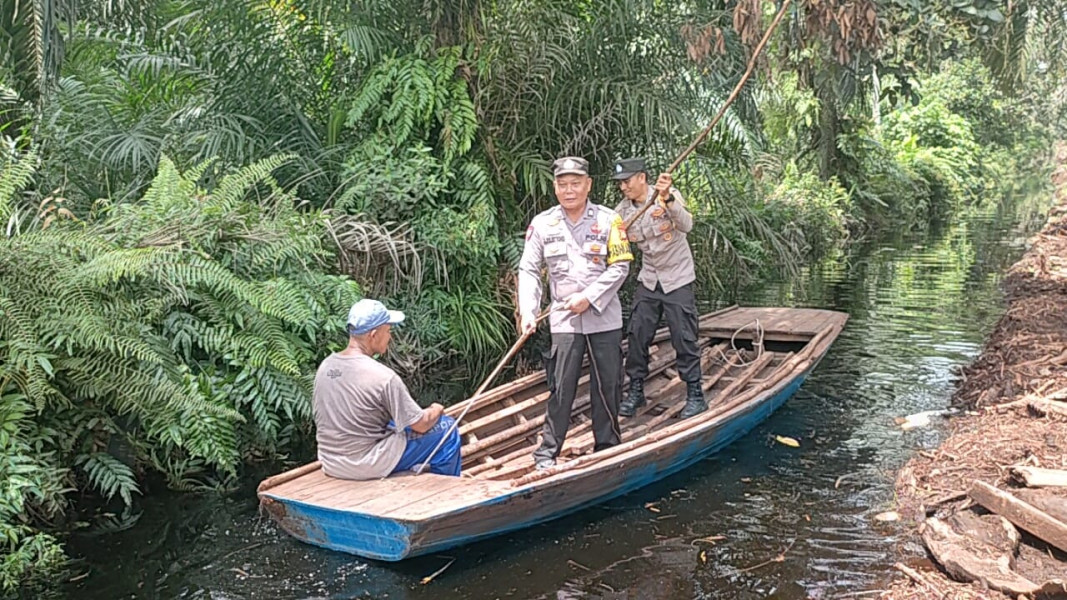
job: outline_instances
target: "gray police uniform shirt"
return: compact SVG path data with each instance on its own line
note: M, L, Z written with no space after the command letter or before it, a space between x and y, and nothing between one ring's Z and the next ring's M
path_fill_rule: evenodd
M316 431L318 458L326 475L344 479L363 480L385 477L395 469L406 447L406 428L419 420L424 413L410 395L405 385L393 370L371 357L360 355L346 356L335 353L324 359L316 373L312 402Z
M657 282L661 284L664 292L669 293L696 280L695 267L691 250L687 242L687 235L693 228L693 218L686 208L680 192L672 186L670 193L673 199L665 208L658 203L649 209L627 229L629 240L637 244L642 253L642 267L638 275L639 282L650 290L655 290ZM624 199L615 209L626 220L644 205L634 205L630 199ZM646 202L652 201L657 191L650 186Z
M527 230L524 250L519 264L518 283L518 299L520 315L537 315L542 298L541 266L547 265L551 299L550 329L552 333L590 334L622 329L622 311L617 292L626 279L632 257L621 217L613 210L588 202L583 217L576 223L570 223L560 205L556 206L535 216ZM563 308L566 298L577 293L584 294L591 306L580 315Z

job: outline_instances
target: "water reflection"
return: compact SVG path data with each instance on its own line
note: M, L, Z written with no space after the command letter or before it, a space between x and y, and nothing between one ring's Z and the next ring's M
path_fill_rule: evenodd
M857 593L879 582L893 562L899 528L872 523L872 516L891 507L893 471L918 447L931 447L940 440L938 428L901 433L891 418L945 406L951 391L953 368L972 359L1000 310L998 276L1021 254L1021 240L1038 226L1038 218L1020 218L1019 205L1008 203L931 235L871 241L787 284L761 285L737 294L744 304L832 307L851 313L851 320L834 347L796 397L759 428L723 452L653 486L570 517L446 553L395 564L372 563L297 543L257 516L253 488L226 500L152 495L138 526L121 534L72 540L71 551L82 554L90 576L69 587L69 596L81 598L472 598L641 599L736 598L828 598ZM775 443L774 435L787 435L801 441L798 450ZM454 559L454 563L427 586L418 581ZM706 310L720 305L705 297Z

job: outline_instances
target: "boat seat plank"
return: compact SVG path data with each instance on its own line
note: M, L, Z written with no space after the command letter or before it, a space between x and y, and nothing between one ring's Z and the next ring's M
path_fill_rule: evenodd
M426 474L412 477L413 482L401 489L382 494L375 498L353 505L344 497L338 497L331 500L331 507L346 509L355 509L362 513L373 514L382 514L386 512L409 504L422 502L436 497L454 487L461 485L467 478L443 476L431 474Z
M746 328L739 336L752 336L752 324L758 319L765 333L773 339L783 336L794 337L811 337L840 318L836 312L815 309L761 308L741 308L718 316L701 323L701 328L713 331L717 334L728 332L731 334L742 328Z
M347 485L338 493L304 500L304 502L324 507L363 512L365 505L370 512L409 501L410 497L425 498L424 489L439 490L442 485L438 480L456 481L460 478L442 476L428 473L420 475L405 471L382 479L359 481L346 481Z
M336 479L326 476L321 468L312 472L269 489L270 493L285 497L289 497L296 498L297 495L304 495L318 488L332 486Z
M434 515L440 515L456 509L478 504L514 491L511 483L478 479L447 477L458 482L435 494L431 502L409 502L381 512L381 517L403 520L418 521ZM359 512L365 512L362 507Z
M295 500L311 504L321 504L341 496L345 497L350 506L358 506L358 504L404 488L414 483L415 476L410 473L401 473L382 479L359 481L339 479L326 476L321 470L268 490L265 494L281 499ZM302 481L312 483L306 487L299 486Z
M417 484L413 473L409 472L391 474L388 478L373 480L356 481L348 480L336 480L344 482L327 490L322 490L312 498L306 501L322 505L331 504L342 498L351 503L350 508L358 506L357 502L366 502L377 498L386 493L407 488ZM385 488L379 485L369 485L367 484L380 482L386 486Z

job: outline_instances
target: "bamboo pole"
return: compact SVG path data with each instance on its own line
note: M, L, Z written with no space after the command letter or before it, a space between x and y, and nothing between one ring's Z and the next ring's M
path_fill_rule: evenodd
M678 167L708 136L724 115L729 106L735 101L743 87L750 77L764 48L769 41L770 37L781 21L792 0L784 0L772 23L754 50L744 74L732 91L730 95L711 122L675 160L665 172L669 174L674 172ZM655 201L648 201L624 223L627 230L635 222L653 205Z
M421 474L432 459L459 424L474 404L474 399L480 396L508 362L518 351L526 341L536 330L536 326L551 314L552 308L547 308L536 318L534 328L522 334L479 387L471 398L467 400L467 405L455 420L423 463L414 470L415 474Z

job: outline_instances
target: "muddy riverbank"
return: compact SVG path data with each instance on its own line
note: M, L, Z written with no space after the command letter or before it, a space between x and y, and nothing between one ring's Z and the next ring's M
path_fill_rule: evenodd
M934 450L921 451L900 470L896 482L898 510L905 522L915 525L916 536L930 526L927 517L952 518L956 515L989 513L978 506L970 493L977 480L1018 495L1023 485L1012 471L1019 466L1067 470L1067 413L1058 414L1056 408L1067 404L1067 339L1067 145L1057 151L1058 168L1053 175L1055 201L1043 230L1029 240L1025 255L1009 269L1003 281L1006 309L976 360L959 371L959 386L953 397L953 405L961 414L951 420L948 437ZM889 600L908 598L1000 598L1008 597L980 582L963 583L953 580L938 561L926 562L919 559L897 567L903 573L882 597ZM1067 554L1020 528L1021 542L1004 554L1003 563L1011 563L1009 571L1035 583L1067 578ZM1067 507L1067 488L1048 488L1054 501ZM1041 409L1048 401L1054 410Z

